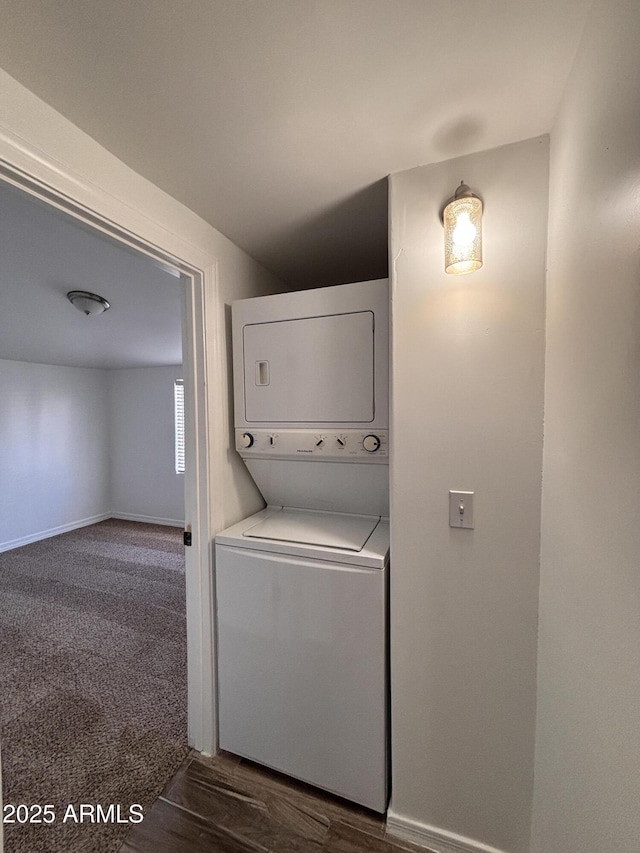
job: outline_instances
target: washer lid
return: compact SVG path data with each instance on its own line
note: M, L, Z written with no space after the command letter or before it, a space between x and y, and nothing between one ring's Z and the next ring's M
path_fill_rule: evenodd
M284 507L243 532L244 537L275 540L360 552L381 519L377 516L350 515L341 513L324 512Z

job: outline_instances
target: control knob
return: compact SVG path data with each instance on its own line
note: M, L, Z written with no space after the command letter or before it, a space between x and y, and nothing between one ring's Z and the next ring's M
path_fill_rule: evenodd
M243 433L240 437L239 443L242 448L249 448L253 445L254 441L253 435L249 433Z
M366 451L371 453L376 451L380 448L381 442L380 438L377 435L371 434L364 436L363 442L363 446Z

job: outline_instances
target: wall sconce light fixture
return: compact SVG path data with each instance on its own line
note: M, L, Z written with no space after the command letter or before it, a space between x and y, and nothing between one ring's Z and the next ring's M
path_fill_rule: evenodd
M481 198L471 192L467 185L461 182L454 195L444 206L441 212L441 220L444 226L445 244L445 272L452 274L464 274L476 271L482 267L482 218L483 204Z

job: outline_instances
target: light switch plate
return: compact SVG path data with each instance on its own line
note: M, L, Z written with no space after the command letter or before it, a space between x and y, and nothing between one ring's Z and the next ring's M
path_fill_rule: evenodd
M457 491L449 490L449 527L474 529L474 491Z

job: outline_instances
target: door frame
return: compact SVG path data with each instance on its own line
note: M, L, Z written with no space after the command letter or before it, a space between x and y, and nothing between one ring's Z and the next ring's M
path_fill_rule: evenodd
M18 137L0 121L0 180L12 184L45 203L75 218L78 222L179 271L183 285L183 362L185 386L185 433L187 468L185 475L185 524L191 529L193 546L186 549L187 665L188 675L188 739L190 745L207 754L215 754L217 738L215 699L215 664L212 567L212 532L220 528L223 517L222 496L222 463L226 430L220 401L222 388L223 332L218 297L218 263L216 258L191 239L196 229L175 227L174 216L167 215L168 225L149 215L149 198L138 208L134 202L144 187L132 189L131 198L119 197L50 154Z

